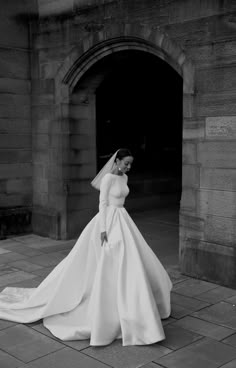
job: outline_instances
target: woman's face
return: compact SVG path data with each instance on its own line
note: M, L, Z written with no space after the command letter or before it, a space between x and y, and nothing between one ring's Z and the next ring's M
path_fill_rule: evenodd
M122 159L121 160L117 159L117 164L121 172L124 173L128 172L131 168L133 161L133 157L131 156L127 156Z

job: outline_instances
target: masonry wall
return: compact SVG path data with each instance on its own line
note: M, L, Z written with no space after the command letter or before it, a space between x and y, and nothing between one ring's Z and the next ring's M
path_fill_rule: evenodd
M0 225L0 236L3 237L10 234L24 232L30 230L32 197L32 169L31 164L32 160L31 141L31 100L30 96L31 90L31 86L30 79L31 75L30 66L30 37L28 25L28 16L34 9L34 1L17 1L1 1L0 22Z
M70 156L70 145L74 140L63 117L68 117L68 104L57 106L55 97L57 93L55 85L56 76L66 58L72 51L81 46L81 40L87 37L86 50L90 47L89 40L101 32L111 29L119 28L121 24L128 23L134 26L141 23L152 30L158 30L181 48L188 59L192 61L194 68L184 82L194 79L194 88L191 94L184 96L183 115L184 119L183 140L183 183L180 216L180 262L184 273L229 285L236 285L235 261L236 215L235 176L236 141L236 106L235 102L236 90L236 30L235 19L236 3L232 0L188 0L158 1L154 0L118 1L74 0L66 1L38 0L40 20L34 24L32 36L34 47L34 56L32 68L34 91L33 117L34 139L34 206L39 209L35 213L35 231L42 231L44 214L51 212L57 220L52 222L46 231L54 236L61 226L60 221L65 222L69 192L65 179L70 171L68 160ZM81 176L83 163L79 160L77 171ZM61 148L61 156L54 149L59 144ZM169 47L167 41L165 49Z

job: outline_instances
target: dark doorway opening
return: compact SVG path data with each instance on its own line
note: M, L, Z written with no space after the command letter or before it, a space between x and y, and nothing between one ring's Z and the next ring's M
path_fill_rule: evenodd
M109 157L117 148L124 147L130 148L135 157L132 170L129 174L129 185L131 189L131 194L127 203L130 209L147 208L162 204L179 204L181 192L182 170L182 100L183 96L182 89L182 78L169 64L154 55L139 51L120 51L109 60L103 61L109 64L104 79L96 91L97 149L97 164L98 170L102 167Z

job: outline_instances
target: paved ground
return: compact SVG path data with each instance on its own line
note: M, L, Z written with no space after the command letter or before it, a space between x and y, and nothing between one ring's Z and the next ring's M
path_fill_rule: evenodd
M42 320L28 326L0 320L0 368L104 368L108 367L121 368L132 368L136 367L151 368L218 368L236 368L236 291L210 283L190 278L180 274L177 264L178 256L178 231L176 211L149 211L133 214L133 218L143 233L148 242L166 267L174 284L172 296L172 313L170 318L164 322L166 336L166 340L161 343L145 346L122 347L119 340L108 346L96 348L90 347L88 341L62 342L53 337L42 325ZM71 249L75 241L56 241L34 235L28 235L0 241L0 289L7 286L36 287L52 269Z

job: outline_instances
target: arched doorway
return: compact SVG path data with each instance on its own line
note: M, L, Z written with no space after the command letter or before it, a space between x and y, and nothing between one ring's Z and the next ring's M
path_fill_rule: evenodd
M67 204L67 232L70 238L76 236L91 217L97 211L98 203L98 197L88 183L105 162L110 153L114 152L118 147L129 147L135 155L135 161L129 182L132 194L127 202L128 209L134 209L163 204L170 199L179 204L181 191L182 101L182 79L176 71L164 61L153 54L140 50L129 50L125 49L105 56L91 66L83 75L75 86L70 97L70 164L68 184L69 189ZM80 226L77 225L80 217Z
M182 78L177 72L161 59L151 54L137 50L119 52L112 60L112 69L108 57L106 61L108 72L96 90L96 128L97 168L101 168L111 153L119 147L129 147L135 156L133 168L129 175L129 184L131 188L131 195L127 202L129 209L143 209L172 203L178 206L181 194L182 148Z

